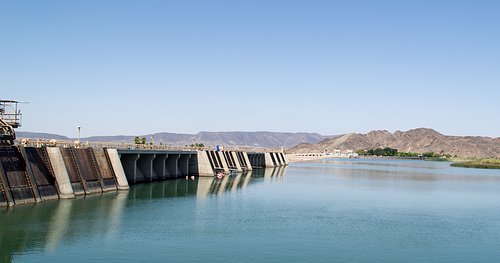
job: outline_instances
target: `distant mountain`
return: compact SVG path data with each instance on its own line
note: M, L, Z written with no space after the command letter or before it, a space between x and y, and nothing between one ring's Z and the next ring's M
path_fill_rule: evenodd
M419 153L432 152L446 154L456 155L460 157L500 157L500 138L494 138L474 136L446 136L434 130L425 128L421 128L410 130L405 132L397 131L393 133L383 130L372 131L366 134L346 134L338 137L326 139L314 145L300 144L287 150L291 153L322 152L325 150L332 151L335 149L348 150L383 148L388 147L398 149L399 152L415 152Z
M180 146L193 144L193 138L195 143L202 143L206 146L214 147L221 144L225 146L236 146L266 148L289 148L293 146L304 142L314 144L326 139L334 136L325 136L315 133L293 133L271 132L200 132L196 134L182 134L161 132L163 133L155 133L154 138L155 144L163 144ZM81 138L81 141L100 142L125 143L133 143L136 136L92 136L94 137ZM52 134L28 132L16 132L17 138L32 138L64 140L76 140L76 138L70 138L63 136ZM146 135L139 135L140 138L146 138L147 142L152 142L153 138L151 133Z
M60 135L47 133L29 132L22 132L16 131L16 137L19 138L25 138L42 139L46 139L67 140L73 140L68 137Z

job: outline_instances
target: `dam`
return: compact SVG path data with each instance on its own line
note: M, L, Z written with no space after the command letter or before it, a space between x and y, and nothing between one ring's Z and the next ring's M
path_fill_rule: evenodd
M225 175L235 175L258 168L280 167L288 165L288 161L282 150L266 149L251 151L242 148L228 149L192 147L180 147L160 145L101 143L97 142L63 141L36 139L16 139L14 128L21 127L21 113L18 107L19 101L9 100L0 100L0 206L12 206L17 204L32 203L55 199L62 199L121 190L129 190L129 185L133 184L186 177L186 179L203 176L210 177L217 175L220 179Z
M217 175L233 175L259 168L279 167L289 165L285 153L272 151L252 152L233 150L218 151L211 149L199 149L189 148L167 149L160 147L147 147L150 149L116 148L100 147L98 143L90 146L69 146L70 142L56 142L45 140L28 140L24 139L13 144L0 146L0 206L10 206L18 204L31 203L48 200L103 193L111 191L128 190L130 184L144 183L161 180L174 179L184 177L213 177Z

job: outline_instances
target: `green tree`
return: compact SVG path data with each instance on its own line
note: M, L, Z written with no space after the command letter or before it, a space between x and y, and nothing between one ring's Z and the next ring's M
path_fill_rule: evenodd
M434 156L434 152L425 152L427 153L423 153L422 156L425 157L433 157Z
M141 140L141 144L146 144L146 142L147 142L145 137L144 136Z
M364 155L362 156L370 155L367 151L360 149L361 150L356 150L356 153L359 155Z
M398 151L399 150L388 147L381 149L383 148L371 149L365 152L367 153L366 155L385 156L396 156L398 155Z
M136 144L140 144L141 142L139 137L137 135L134 139L134 143Z

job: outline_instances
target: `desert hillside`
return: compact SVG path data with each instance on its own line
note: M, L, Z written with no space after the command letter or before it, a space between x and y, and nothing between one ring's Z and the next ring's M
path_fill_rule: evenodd
M219 144L235 147L240 146L262 148L288 148L301 143L307 143L314 144L333 136L325 136L315 133L295 133L273 132L200 132L196 134L181 134L163 132L155 134L155 144L166 144L180 146L192 144L194 138L196 143L202 143L206 146L215 146ZM133 143L135 136L118 136L104 136L84 137L80 139L83 141L121 143ZM25 132L16 132L18 138L45 139L68 140L76 140L76 138L70 138L65 136L45 133ZM148 143L152 141L152 134L137 136L146 138Z
M398 131L391 133L387 131L376 130L365 134L347 134L337 137L323 140L314 145L308 144L301 144L291 148L286 152L293 153L320 152L327 150L332 151L335 149L346 150L350 150L382 148L388 147L398 149L399 152L415 152L419 153L432 152L446 154L456 155L460 157L500 157L500 138L494 138L474 136L446 136L432 129L424 128L420 128L404 132Z

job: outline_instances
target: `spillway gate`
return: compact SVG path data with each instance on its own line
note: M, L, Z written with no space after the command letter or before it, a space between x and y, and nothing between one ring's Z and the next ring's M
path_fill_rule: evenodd
M10 206L16 204L39 202L52 199L76 197L74 196L113 191L120 189L128 189L128 184L123 185L123 180L118 183L116 169L120 175L121 166L113 165L110 154L116 153L116 149L72 148L46 147L2 146L0 150L1 171L0 182L0 206Z

